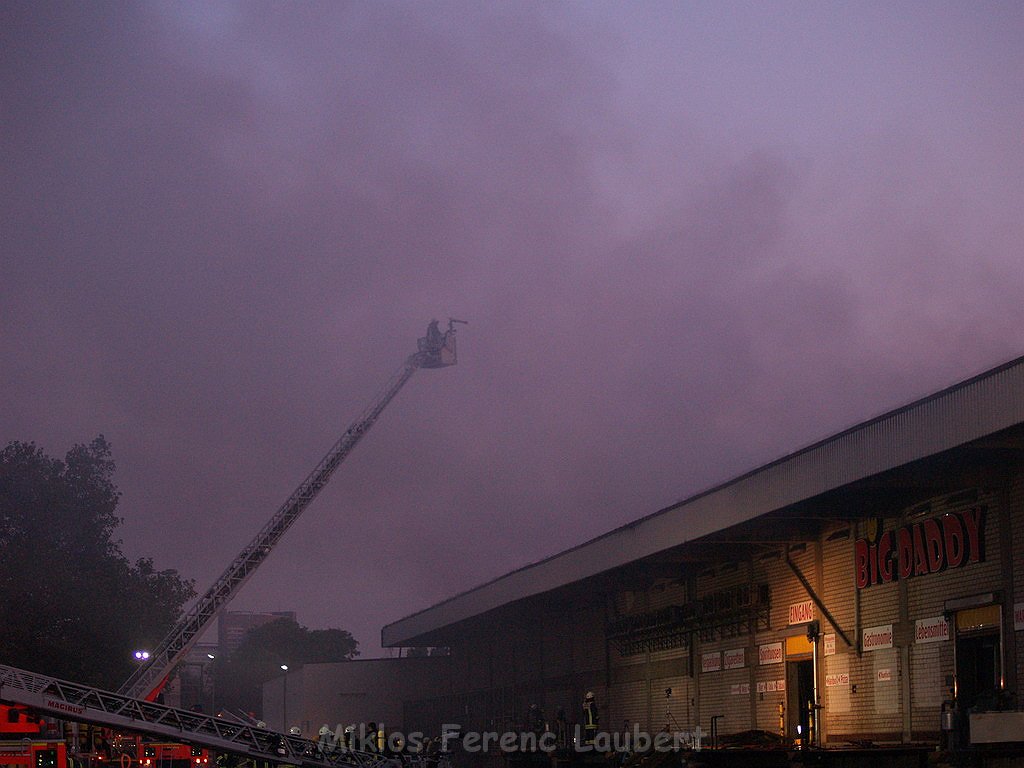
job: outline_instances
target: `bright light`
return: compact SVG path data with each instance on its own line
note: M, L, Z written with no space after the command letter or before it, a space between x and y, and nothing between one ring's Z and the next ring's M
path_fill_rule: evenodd
M140 661L144 661L150 659L150 652L146 650L136 650L133 655L136 660Z
M284 671L288 671L289 667L287 666L289 665L283 664L279 667Z
M217 657L215 655L211 653L207 653L207 658L211 660L213 660Z

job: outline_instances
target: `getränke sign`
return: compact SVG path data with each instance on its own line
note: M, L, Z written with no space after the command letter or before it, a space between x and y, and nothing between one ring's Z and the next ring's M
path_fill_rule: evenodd
M963 512L951 513L907 525L895 530L882 532L875 541L859 538L855 543L855 576L858 589L959 567L984 560L984 539L985 507L979 506Z

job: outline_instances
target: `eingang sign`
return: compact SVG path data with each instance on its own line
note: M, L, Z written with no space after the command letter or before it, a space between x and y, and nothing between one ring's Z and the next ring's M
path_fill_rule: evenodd
M883 584L984 561L984 528L986 507L980 506L963 512L953 513L907 525L896 530L882 532L875 542L859 538L854 545L856 587L862 589L877 584Z

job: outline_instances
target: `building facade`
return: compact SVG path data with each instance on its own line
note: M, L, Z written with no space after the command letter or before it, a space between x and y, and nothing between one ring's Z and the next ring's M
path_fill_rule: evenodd
M248 632L253 629L279 619L288 619L296 622L296 613L292 611L264 612L252 611L231 611L225 610L220 613L218 620L218 646L220 651L225 657L229 657L239 646Z
M578 723L584 693L595 692L603 728L717 732L725 737L752 731L786 740L807 739L812 724L822 745L938 742L942 709L985 711L1024 708L1019 685L1024 679L1024 359L1020 359L834 436L602 537L474 589L383 628L384 646L443 645L451 649L451 675L440 684L441 694L405 702L405 722L432 731L448 721L471 731L521 728L535 703L551 718L560 707Z
M292 727L298 728L305 737L316 738L321 727L325 725L334 732L339 725L374 723L382 724L390 731L406 732L413 729L404 720L404 702L436 698L449 692L442 687L451 679L449 659L443 655L404 658L355 660L332 663L311 663L267 681L263 686L263 716L269 727L283 732Z

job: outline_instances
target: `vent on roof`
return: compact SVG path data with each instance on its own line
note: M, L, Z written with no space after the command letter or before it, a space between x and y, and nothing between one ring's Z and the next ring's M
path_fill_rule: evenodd
M970 504L976 502L980 496L977 488L973 488L953 494L946 498L946 504L951 505Z
M926 502L911 509L908 513L908 518L917 518L922 517L930 513L932 509L931 502Z

